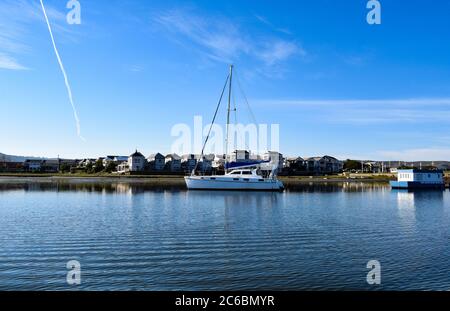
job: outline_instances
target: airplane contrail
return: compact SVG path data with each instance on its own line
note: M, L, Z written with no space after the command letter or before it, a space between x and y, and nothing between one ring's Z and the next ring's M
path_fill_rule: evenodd
M77 133L78 137L84 141L85 140L81 135L80 123L77 111L73 101L72 93L70 85L68 80L67 75L65 70L61 59L57 48L55 42L50 24L46 12L43 2L43 0L40 0L41 5L43 12L48 28L49 32L57 59L61 70L64 77L65 83L67 89L69 100L71 104L76 124Z

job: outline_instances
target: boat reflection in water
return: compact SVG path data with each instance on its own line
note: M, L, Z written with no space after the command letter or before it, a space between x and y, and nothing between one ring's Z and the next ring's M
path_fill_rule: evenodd
M431 213L435 215L443 213L442 209L445 190L419 190L397 190L395 191L397 198L398 215L404 225L413 228L425 214Z

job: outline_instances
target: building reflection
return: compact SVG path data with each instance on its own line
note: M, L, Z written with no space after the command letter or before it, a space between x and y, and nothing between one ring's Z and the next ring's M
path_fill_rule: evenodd
M429 212L432 208L435 213L435 209L438 208L442 209L443 205L444 195L445 190L414 190L416 191L408 190L391 190L396 192L397 205L398 209L398 215L404 225L411 227L421 220L421 216L425 213Z

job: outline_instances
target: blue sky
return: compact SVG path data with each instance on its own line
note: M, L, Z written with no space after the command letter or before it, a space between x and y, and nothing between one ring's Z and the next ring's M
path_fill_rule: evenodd
M366 1L145 1L81 1L81 25L69 25L66 21L66 0L44 0L57 45L69 79L85 142L77 136L74 118L62 76L38 0L1 0L0 7L0 152L10 154L73 157L102 156L108 154L130 154L136 147L147 155L156 151L168 153L175 137L171 137L171 127L179 122L192 125L194 115L202 115L205 121L210 120L230 63L234 64L258 123L280 124L281 151L287 155L310 156L328 154L343 158L422 160L450 160L450 25L448 1L416 1L382 0L382 25L368 25L366 21ZM244 112L240 122L251 122Z

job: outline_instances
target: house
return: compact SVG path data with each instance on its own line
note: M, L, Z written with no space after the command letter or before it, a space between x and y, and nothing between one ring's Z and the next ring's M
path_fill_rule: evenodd
M306 169L305 160L301 157L295 157L291 158L286 158L285 160L284 167L290 172L302 172L306 171Z
M17 162L3 161L1 162L0 163L0 171L9 172L22 172L24 169L24 163L22 162Z
M165 168L172 172L182 171L181 170L181 157L174 153L172 154L170 154L166 155L165 160Z
M103 159L103 163L104 167L106 167L111 163L113 163L117 165L122 164L120 163L128 161L128 157L126 156L120 156L108 155Z
M84 168L88 165L94 165L96 160L97 159L90 158L86 158L82 160L78 163L78 166Z
M159 171L164 170L165 166L165 156L160 153L155 153L157 154L151 154L148 158L147 156L147 161L151 170L154 170Z
M223 169L224 167L226 156L225 154L221 154L219 155L215 155L213 160L212 163L212 168L217 169Z
M263 156L263 160L268 161L270 161L270 164L275 167L276 166L280 171L283 167L283 165L284 161L283 156L281 153L274 151L267 151Z
M79 161L80 160L68 159L60 159L60 165L66 165L72 167L76 167L78 165Z
M139 152L136 149L135 153L131 154L128 158L128 170L132 172L144 171L146 164L146 160L144 156Z
M197 163L197 159L198 157L194 154L185 154L187 155L183 155L181 159L181 164L182 170L187 171L185 172L190 172L196 167Z
M231 154L230 158L230 162L245 162L250 160L250 155L249 151L245 150L236 150Z
M47 160L43 160L41 166L41 171L44 172L50 173L59 172L60 165L60 159L45 159Z
M121 162L117 167L117 173L122 174L126 173L130 171L129 169L129 165L127 160L126 162Z
M212 169L212 164L214 160L215 157L214 154L210 154L208 155L202 155L204 156L200 159L198 159L199 163L199 167L198 168L203 172L210 172Z
M24 171L31 172L37 172L41 171L42 167L43 160L32 159L28 159L24 161L23 166Z
M370 162L366 162L363 164L366 172L367 171L373 173L381 173L383 170L383 164L379 162L371 161Z
M305 159L306 170L311 173L319 174L338 173L343 170L343 162L338 160L333 157L326 155L322 157L312 157Z

